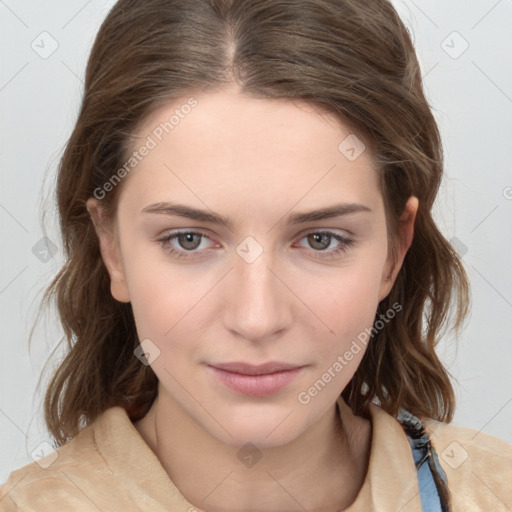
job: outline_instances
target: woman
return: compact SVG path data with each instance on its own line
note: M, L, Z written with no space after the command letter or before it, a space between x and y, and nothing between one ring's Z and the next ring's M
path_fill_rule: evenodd
M60 165L57 192L67 262L48 289L45 299L55 296L70 350L52 379L45 399L45 419L58 451L12 473L2 489L1 510L173 510L241 511L498 510L510 507L511 447L501 440L467 428L450 426L456 404L449 376L434 350L446 322L459 329L468 311L468 282L459 258L433 222L431 211L443 172L441 138L423 92L418 62L407 30L387 0L223 1L119 0L99 30L88 64L82 108ZM453 298L457 304L452 318L448 309Z

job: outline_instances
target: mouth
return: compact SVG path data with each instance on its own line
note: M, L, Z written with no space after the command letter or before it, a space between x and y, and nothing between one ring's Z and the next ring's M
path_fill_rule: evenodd
M258 365L253 365L241 362L234 362L230 363L218 363L207 366L213 374L216 379L235 392L249 396L267 396L278 392L283 389L295 379L303 370L306 366L279 362L271 362Z

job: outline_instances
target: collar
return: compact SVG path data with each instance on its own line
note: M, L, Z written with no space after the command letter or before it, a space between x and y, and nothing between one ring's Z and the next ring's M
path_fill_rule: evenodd
M140 509L165 512L169 510L197 510L185 498L173 483L158 459L131 422L123 407L115 406L104 411L91 426L98 449L105 462L119 482L119 487ZM394 510L404 512L421 512L421 507L416 470L407 438L399 422L377 405L372 403L369 407L372 430L371 450L367 474L355 501L347 510L351 512L367 512L371 510ZM340 396L337 402L340 412L351 413L350 409Z

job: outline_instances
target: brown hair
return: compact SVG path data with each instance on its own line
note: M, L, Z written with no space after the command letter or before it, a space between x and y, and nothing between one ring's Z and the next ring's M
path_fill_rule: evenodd
M58 446L67 442L108 407L122 406L134 422L144 416L156 396L157 378L150 366L145 366L133 355L138 342L131 304L116 302L110 292L110 280L100 254L98 239L85 203L98 187L102 187L127 160L134 130L158 107L194 91L211 91L236 83L242 93L265 98L300 99L338 116L371 149L380 174L380 186L385 205L390 249L394 255L398 222L408 197L414 194L419 199L414 238L391 292L378 306L384 312L398 302L404 309L375 334L356 373L342 394L355 413L364 415L369 401L378 398L386 411L394 415L401 406L420 417L451 422L456 402L448 373L435 353L435 346L448 325L460 330L469 308L468 280L458 255L436 227L431 212L443 172L443 156L440 135L422 87L420 69L408 31L388 0L157 0L120 0L111 10L99 30L87 64L84 95L78 118L60 162L57 186L57 202L66 262L45 292L42 303L55 298L69 351L49 381L44 404L46 423ZM114 215L122 181L101 200L110 218Z

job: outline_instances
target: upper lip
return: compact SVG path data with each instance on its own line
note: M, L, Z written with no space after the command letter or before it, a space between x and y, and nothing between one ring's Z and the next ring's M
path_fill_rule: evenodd
M234 373L249 375L261 375L275 373L281 371L293 370L299 368L304 365L299 365L282 362L269 362L258 365L254 365L242 362L231 362L227 363L219 363L209 365L215 368Z

